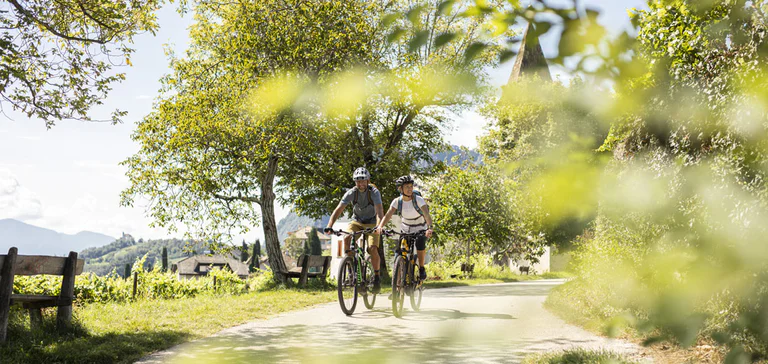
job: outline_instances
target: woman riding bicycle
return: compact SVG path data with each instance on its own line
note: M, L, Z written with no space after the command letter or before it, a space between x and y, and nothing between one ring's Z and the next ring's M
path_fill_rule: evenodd
M401 232L409 234L425 231L425 236L420 236L415 242L417 253L419 268L419 278L422 280L426 279L426 272L424 266L426 251L426 239L431 237L433 231L431 230L432 221L426 201L418 194L414 194L414 180L408 175L397 178L395 182L397 188L401 195L393 200L388 211L376 228L376 233L381 234L385 226L396 211L401 218Z

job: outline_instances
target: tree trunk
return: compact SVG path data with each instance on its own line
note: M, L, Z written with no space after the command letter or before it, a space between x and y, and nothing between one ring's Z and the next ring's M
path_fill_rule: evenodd
M288 284L288 278L282 273L287 271L280 246L275 220L274 205L275 196L273 188L278 164L278 156L269 156L266 173L261 185L261 200L262 222L266 248L270 266L274 275L274 279L279 283Z

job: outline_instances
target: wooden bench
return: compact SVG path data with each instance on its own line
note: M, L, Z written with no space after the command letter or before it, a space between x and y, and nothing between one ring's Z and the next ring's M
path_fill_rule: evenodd
M297 262L297 266L284 273L291 278L299 278L299 287L303 287L307 282L309 278L320 278L324 284L330 266L331 256L305 255L301 255ZM310 272L310 268L316 268L314 272Z
M0 255L0 343L5 342L10 310L10 306L14 304L20 304L29 311L31 327L38 327L42 322L42 308L49 307L57 307L57 328L61 330L70 326L72 314L72 304L74 297L74 286L75 276L82 273L84 264L84 259L77 259L77 252L70 252L68 257L40 256L17 255L17 247L11 247L7 255ZM13 283L15 275L40 275L38 274L57 275L63 276L61 290L59 296L13 294Z

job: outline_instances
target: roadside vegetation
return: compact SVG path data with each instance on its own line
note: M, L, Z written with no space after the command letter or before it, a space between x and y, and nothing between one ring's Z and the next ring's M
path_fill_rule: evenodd
M170 73L161 79L161 91L150 113L139 122L132 137L139 150L124 162L130 182L120 201L127 206L150 200L146 210L156 225L174 231L178 223L215 249L262 222L274 286L288 283L274 216L276 202L289 202L301 216L321 217L333 209L349 183L349 172L362 165L371 170L388 202L397 194L390 184L396 175L414 174L424 181L437 234L430 244L432 256L446 265L432 267L434 282L449 282L457 264L471 264L473 256L485 255L498 262L521 258L534 263L548 246L572 251L574 279L554 293L548 304L552 310L611 336L628 335L642 338L645 344L661 343L688 348L703 344L716 346L728 364L768 360L768 121L768 0L647 0L645 10L629 9L633 28L613 35L598 23L599 10L550 6L540 1L523 8L517 1L334 1L311 7L304 1L263 0L236 2L182 1L182 11L194 13L189 49L182 54L169 53ZM520 50L540 53L538 36L557 32L557 53L546 60L569 71L574 79L564 83L539 69L512 81L497 94L489 84L486 70L514 57ZM450 115L478 109L491 121L478 143L482 161L450 167L431 158L434 152L448 149L444 133L452 125ZM136 293L142 299L162 299L225 294L246 298L259 283L228 281L215 290L203 283L168 283L167 288ZM140 304L120 284L90 277L80 277L79 299L90 304ZM96 97L78 78L84 95L71 101L80 106L62 115L40 115L51 126L50 117L85 114ZM492 280L519 279L508 272L484 271L477 265L476 278ZM109 67L98 64L81 71L99 74ZM155 30L154 21L144 21L136 30ZM91 86L102 95L107 89L103 81ZM25 90L10 100L30 100ZM521 38L520 25L527 24L529 32ZM25 16L21 25L39 24ZM31 289L48 289L39 281ZM140 19L155 19L142 10Z
M573 349L560 352L554 352L550 353L529 355L523 360L522 364L636 364L639 362L628 359L623 355L615 353L598 350L578 349Z

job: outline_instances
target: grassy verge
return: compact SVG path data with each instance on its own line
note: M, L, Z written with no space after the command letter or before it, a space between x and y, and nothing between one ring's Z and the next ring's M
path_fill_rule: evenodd
M336 301L336 289L316 287L308 290L278 289L239 295L203 295L190 298L141 300L134 302L108 303L93 303L74 307L74 327L69 333L60 335L55 333L55 309L46 309L43 329L30 331L27 312L16 307L12 311L11 324L8 331L9 343L0 347L0 357L3 364L20 363L130 363L152 352L169 348L174 345L211 335L223 329L259 319L265 319L280 313L306 308L317 304ZM427 282L427 288L439 288L566 277L564 273L550 273L540 275L528 276L440 280ZM385 287L381 294L389 294L389 287Z
M556 352L530 355L523 360L522 364L634 364L636 361L631 360L620 354L604 351L596 351L578 348L561 352Z
M472 277L471 279L451 278L450 279L432 280L428 279L425 283L425 288L442 288L466 286L485 284L506 283L526 281L531 281L543 279L551 279L568 278L572 277L572 273L562 272L550 272L538 275L519 275L511 273L503 275L485 276L481 275Z
M73 331L65 335L54 334L54 317L46 317L43 330L29 331L26 314L20 310L14 310L13 323L9 328L9 344L0 347L0 356L3 364L18 363L130 363L149 353L167 348L180 343L211 335L225 328L234 326L256 319L263 319L280 313L304 308L336 299L336 291L303 291L287 289L234 296L209 296L172 300L151 300L128 303L97 303L76 307ZM49 315L55 315L54 310L49 310Z
M622 311L607 303L613 298L606 294L606 291L595 287L579 279L575 279L553 289L545 302L544 307L568 323L579 326L599 335L621 338L642 346L648 339L659 332L641 333L635 330L631 324L624 319L630 313L636 316L641 316L641 312ZM653 357L654 363L719 363L723 361L727 353L727 348L718 345L711 341L701 336L696 344L689 348L683 348L671 341L662 341L651 344L646 347L647 354Z

